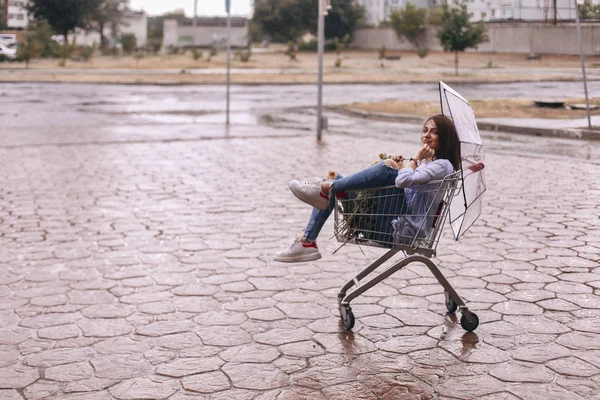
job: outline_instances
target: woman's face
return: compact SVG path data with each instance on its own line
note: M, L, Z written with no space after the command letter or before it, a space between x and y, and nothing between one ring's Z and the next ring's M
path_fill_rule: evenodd
M421 139L422 144L428 144L432 149L437 151L439 147L439 138L436 125L432 119L426 122L423 128Z

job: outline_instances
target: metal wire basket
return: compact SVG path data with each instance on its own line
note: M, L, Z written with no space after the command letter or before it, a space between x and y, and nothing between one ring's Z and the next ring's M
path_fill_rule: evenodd
M426 265L444 288L445 302L448 312L452 313L459 309L462 314L461 325L466 331L473 331L479 324L478 317L468 309L462 300L430 258L435 256L438 243L453 199L460 194L461 172L455 172L441 180L405 189L401 189L394 186L350 191L338 195L335 206L334 217L334 235L340 243L385 248L390 250L346 283L338 295L338 304L343 325L348 329L352 329L355 321L349 302L405 266L413 262L420 262ZM400 251L406 256L383 271L367 279L375 270ZM347 293L353 287L352 291Z

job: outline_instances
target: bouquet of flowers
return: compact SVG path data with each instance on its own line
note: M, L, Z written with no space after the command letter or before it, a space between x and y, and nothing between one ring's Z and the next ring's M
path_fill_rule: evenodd
M349 196L344 199L338 199L338 206L342 212L344 217L344 223L343 236L350 240L352 239L362 241L372 240L376 236L380 236L377 230L377 212L379 205L378 189L370 189L368 190L361 190L357 192L356 196L352 197ZM378 160L371 164L374 165L393 158L385 153L381 153Z

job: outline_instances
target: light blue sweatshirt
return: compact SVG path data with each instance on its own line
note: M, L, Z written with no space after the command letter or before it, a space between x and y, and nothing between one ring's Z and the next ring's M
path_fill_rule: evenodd
M396 218L392 223L394 230L394 236L399 243L410 244L415 237L420 238L426 237L431 229L438 206L443 197L443 191L438 191L442 183L428 184L428 182L435 180L441 180L455 171L449 160L439 159L422 164L414 170L408 167L400 170L395 180L395 185L400 188L404 188L404 198L407 209L407 213Z

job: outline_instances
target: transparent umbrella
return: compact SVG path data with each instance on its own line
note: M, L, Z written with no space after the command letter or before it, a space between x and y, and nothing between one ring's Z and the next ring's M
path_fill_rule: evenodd
M484 171L485 161L482 141L477 126L473 110L468 101L441 80L439 86L442 113L452 119L456 127L460 143L460 171L462 175L462 184L461 189L450 205L449 218L455 240L459 239L473 224L481 214L483 194L486 190Z

